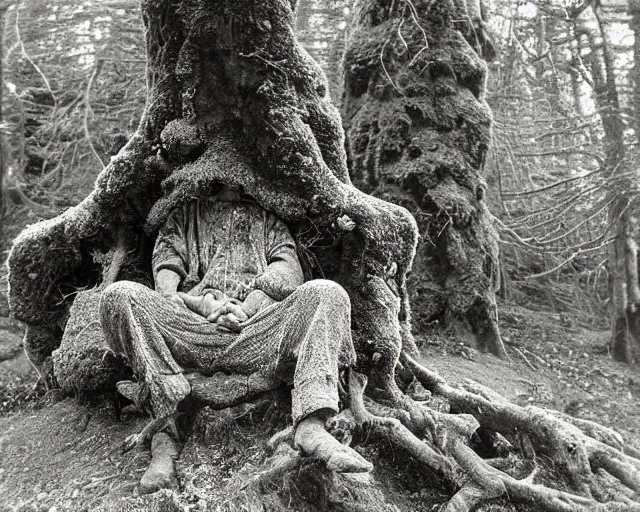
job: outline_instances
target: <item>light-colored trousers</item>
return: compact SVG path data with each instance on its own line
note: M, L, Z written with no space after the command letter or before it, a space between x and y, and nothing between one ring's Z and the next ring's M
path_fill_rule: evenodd
M172 303L150 288L128 281L119 281L107 287L101 295L100 318L107 342L114 351L125 355L139 379L148 387L152 411L155 417L164 417L174 413L179 402L189 394L190 386L183 374L184 368L210 374L220 371L232 374L261 374L275 376L295 386L292 392L292 416L295 424L310 414L321 409L338 410L338 370L355 363L355 353L351 336L350 301L345 289L331 280L314 280L305 283L283 301L269 306L242 324L242 331L238 334L223 331L215 324L182 306Z

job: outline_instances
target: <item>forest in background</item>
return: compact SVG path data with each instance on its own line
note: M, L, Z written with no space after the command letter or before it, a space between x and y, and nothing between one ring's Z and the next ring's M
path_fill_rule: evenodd
M487 100L494 114L494 139L486 164L488 202L500 235L502 269L499 294L504 299L547 307L594 326L606 324L610 276L607 253L615 238L616 222L611 213L613 205L631 220L630 231L635 234L637 179L636 163L640 120L640 29L640 3L634 0L606 2L528 1L507 2L498 0L482 5L496 55L490 63ZM3 3L3 89L2 106L3 134L0 247L5 256L15 235L26 225L54 216L87 196L101 167L123 146L137 126L145 101L145 56L137 1L120 0L93 2L62 1L53 3L28 0ZM350 2L342 0L309 0L301 4L297 21L299 41L326 71L334 103L341 104L341 59L350 23ZM0 312L6 315L6 271L3 266L0 283Z

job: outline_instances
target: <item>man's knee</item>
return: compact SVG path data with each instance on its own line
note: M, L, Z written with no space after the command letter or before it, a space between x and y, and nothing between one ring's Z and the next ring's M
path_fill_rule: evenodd
M110 285L101 293L100 304L100 310L101 314L107 313L111 314L120 307L131 304L142 297L149 289L141 284L129 281L118 281Z
M350 309L350 299L348 294L344 288L339 284L333 281L324 279L317 279L306 282L299 288L300 292L307 296L315 299L320 303L327 303L335 305L341 305Z

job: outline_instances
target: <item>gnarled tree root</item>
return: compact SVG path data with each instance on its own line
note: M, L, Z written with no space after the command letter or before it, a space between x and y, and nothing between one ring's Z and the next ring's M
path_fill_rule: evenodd
M354 372L350 374L350 407L358 427L367 430L373 438L381 438L408 453L448 483L456 491L444 508L444 512L466 512L489 500L507 496L510 501L536 506L536 510L552 512L639 511L640 460L624 453L624 442L617 432L595 423L568 417L564 414L535 407L521 407L511 403L498 394L472 381L467 381L462 389L451 387L437 374L429 370L404 353L401 361L432 394L445 397L450 403L452 414L437 412L405 396L401 400L389 384L389 391L396 408L406 413L380 416L368 412L370 400L364 398L367 378ZM526 478L520 480L497 468L509 465L506 459L484 460L469 446L470 438L479 427L511 438L527 435L533 446L553 462L555 470L561 470L572 492L555 489L535 482L537 468ZM593 498L591 490L598 488L598 469L605 470L627 488L621 486L615 500L602 503ZM375 411L386 411L388 407L374 406ZM424 411L421 418L416 411Z
M191 386L191 397L197 402L215 409L223 409L235 406L252 400L267 392L277 389L281 384L281 380L256 373L249 375L229 375L222 373L217 373L212 376L208 377L198 373L194 373L185 375Z
M636 492L640 492L640 460L624 453L621 446L622 438L611 430L593 423L575 419L534 406L521 407L507 401L495 393L471 381L467 381L463 389L457 389L450 386L440 377L418 363L407 355L403 355L403 361L414 373L420 382L434 393L441 395L448 399L454 412L472 414L483 426L506 435L522 433L528 434L554 461L563 465L565 470L574 473L568 475L574 486L588 489L588 485L592 480L592 471L601 468L613 475L625 485Z

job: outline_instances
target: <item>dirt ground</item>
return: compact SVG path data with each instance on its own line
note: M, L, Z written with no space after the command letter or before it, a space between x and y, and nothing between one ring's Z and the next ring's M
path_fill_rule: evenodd
M148 498L137 497L137 484L149 460L146 451L121 453L120 447L126 436L138 431L146 420L141 414L126 407L118 420L115 402L106 396L89 399L63 398L55 393L45 395L36 384L36 375L20 351L20 336L15 327L0 326L0 503L0 511L42 511L51 512L109 510L225 510L225 502L243 477L259 466L263 458L266 440L285 424L281 421L267 421L273 410L256 412L248 408L212 414L207 427L191 433L177 464L182 487L179 493L164 493ZM611 361L606 350L608 332L591 330L577 326L565 316L515 307L504 307L501 312L502 329L511 359L502 361L463 347L453 337L425 332L418 336L425 363L454 383L470 377L521 404L533 404L560 409L578 417L594 420L617 429L630 444L640 450L640 366L631 367ZM390 503L388 510L437 510L437 503L445 496L436 496L422 489L419 478L412 484L399 480L400 467L406 468L406 459L386 456L385 462L378 464L371 478L386 485L385 494ZM294 503L306 491L289 484L291 510L299 510ZM370 447L364 447L361 452L375 462L384 460ZM510 511L521 510L510 505L498 505L490 510ZM326 509L340 510L336 502Z

